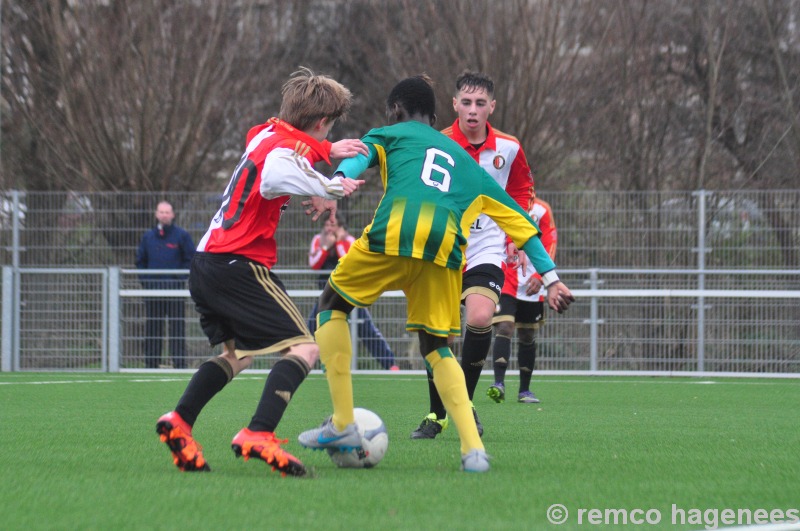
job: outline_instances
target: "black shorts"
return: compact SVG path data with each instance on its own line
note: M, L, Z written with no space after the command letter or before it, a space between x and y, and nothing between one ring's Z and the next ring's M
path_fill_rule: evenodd
M296 344L314 342L314 338L308 330L305 318L290 298L280 280L266 267L241 256L199 252L194 255L190 268L189 289L199 314L201 326L213 346L234 339L237 357L278 352Z
M499 305L492 322L495 324L501 322L514 322L518 328L526 328L537 329L544 325L544 302L521 301L510 295L504 293L501 295Z
M462 282L462 291L461 298L462 302L470 293L479 293L491 299L497 304L499 300L505 277L503 271L500 267L490 264L481 264L463 273Z

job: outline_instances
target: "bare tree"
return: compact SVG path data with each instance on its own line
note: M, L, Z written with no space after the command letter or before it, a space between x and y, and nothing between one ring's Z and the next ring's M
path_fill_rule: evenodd
M620 2L603 2L604 9L595 18L595 24L583 63L580 94L574 103L579 122L574 135L577 140L576 149L583 153L582 162L590 168L592 185L602 188L637 190L661 190L675 187L675 178L685 172L685 130L680 126L691 112L680 104L688 95L680 80L670 72L670 64L680 47L669 38L667 19L674 14L674 7L667 2Z
M697 181L698 186L733 189L795 188L800 178L800 119L795 101L800 82L800 41L795 24L797 2L740 2L718 3L684 22L691 36L689 68L682 72L686 85L695 87L712 126L701 140L708 140L706 151L714 165L710 167L718 177ZM781 210L761 197L759 208L770 224L788 267L797 263L797 249L790 222L782 216Z
M326 15L337 29L337 35L347 35L348 39L333 39L315 46L333 61L331 65L360 97L353 114L370 127L382 125L385 121L383 102L393 84L403 77L424 72L434 78L438 101L438 127L444 127L455 119L452 103L457 75L465 69L480 70L492 76L496 83L497 110L491 120L494 126L519 137L537 174L537 184L547 189L559 186L561 165L568 156L564 138L565 125L572 117L571 93L576 89L573 78L581 46L580 40L588 21L580 2L510 0L502 2L481 2L458 0L419 2L411 0L388 2L361 0L337 5L337 9Z
M797 131L798 33L791 20L798 1L596 0L507 0L500 2L465 0L398 1L362 0L239 0L230 2L7 0L3 1L3 129L1 186L38 190L195 190L219 188L216 176L229 174L247 127L277 113L282 81L301 64L332 75L354 90L356 99L350 121L336 125L333 137L356 136L384 122L383 101L389 89L401 77L425 71L437 82L440 127L452 120L453 80L465 67L485 71L496 80L498 106L492 124L519 137L534 168L540 191L570 188L652 190L734 187L793 186L799 174L800 135Z
M262 122L279 109L281 83L292 70L285 60L292 44L285 42L286 27L298 28L302 13L289 2L238 2L102 1L68 2L52 0L3 1L3 28L14 27L14 31L3 31L4 68L3 83L3 150L2 187L59 192L43 209L28 203L27 228L51 227L71 198L67 191L127 191L220 190L238 158L248 126ZM146 227L154 207L148 195L94 195L97 211L104 214L94 222L113 250L129 248L140 235L118 227ZM46 247L55 249L59 234L43 233L55 243ZM59 263L54 257L39 262Z
M285 59L279 44L281 23L292 24L285 17L296 16L297 10L279 10L283 2L271 2L272 11L266 13L262 6L249 3L197 3L160 1L66 2L54 0L5 0L3 23L16 28L14 32L3 31L6 66L3 85L14 121L24 126L25 136L15 143L17 171L4 171L5 185L44 190L142 190L205 189L219 186L213 179L215 172L231 163L222 159L230 132L242 128L242 119L259 99L275 108L280 96L280 77L262 74L279 68Z
M728 12L719 15L716 11L720 7L709 1L706 5L706 16L702 18L706 32L705 36L707 69L705 93L706 97L705 119L704 134L700 138L701 149L698 150L699 158L696 189L704 189L706 185L707 166L714 139L714 118L719 89L720 65L725 53L729 37L731 17ZM720 18L722 19L719 27L711 22Z
M792 7L796 2L739 2L716 3L716 8L697 12L685 21L690 34L690 60L682 74L687 85L696 87L704 108L712 113L714 149L721 150L734 164L733 175L722 181L712 181L710 185L751 188L793 186L800 175L800 150L799 135L792 132L797 130L798 116L793 99L800 82L800 44L792 22ZM721 41L722 27L731 29L717 57L711 57L709 51L720 46L708 40ZM712 94L702 88L717 85L717 91ZM710 33L708 27L718 28Z

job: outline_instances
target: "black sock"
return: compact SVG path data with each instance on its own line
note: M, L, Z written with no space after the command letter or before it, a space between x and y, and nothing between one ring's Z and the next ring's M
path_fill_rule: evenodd
M260 401L248 427L252 431L263 431L274 432L295 392L305 379L310 369L304 359L291 355L287 355L275 363L268 376Z
M199 414L205 406L218 392L222 390L233 377L233 371L229 363L222 358L217 357L203 363L192 377L175 410L188 425L193 426Z
M434 385L433 376L429 368L427 372L429 390L430 408L430 412L436 414L437 419L444 419L447 414L438 391Z
M470 325L467 325L463 343L462 358L461 365L465 375L466 385L470 400L472 400L491 345L492 335L492 330L491 326L483 328L475 328Z
M535 341L528 344L519 342L518 351L518 358L520 369L520 383L519 392L529 391L532 372L535 363L536 351L536 344Z
M495 336L493 351L493 366L495 382L503 383L511 353L511 338L499 334Z

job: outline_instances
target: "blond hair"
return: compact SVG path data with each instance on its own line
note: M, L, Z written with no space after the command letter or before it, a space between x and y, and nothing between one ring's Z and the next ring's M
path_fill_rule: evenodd
M330 77L323 75L315 75L309 68L301 67L298 71L294 72L283 86L282 91L283 97L279 117L298 129L304 131L312 127L317 120L327 117L330 121L340 118L346 118L352 102L352 94L348 89Z

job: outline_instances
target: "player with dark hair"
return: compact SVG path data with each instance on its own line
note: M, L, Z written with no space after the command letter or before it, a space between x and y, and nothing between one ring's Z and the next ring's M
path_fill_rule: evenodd
M333 404L333 415L319 427L302 433L298 442L311 449L360 449L360 437L354 422L352 377L350 372L351 344L347 316L354 308L370 306L387 290L403 290L407 299L407 330L418 332L422 352L450 417L456 423L461 443L461 468L469 472L486 472L491 467L476 426L465 385L464 374L448 345L448 336L460 334L459 300L465 247L470 225L480 213L488 213L529 254L548 287L548 304L561 313L574 300L568 288L558 280L554 264L540 243L536 224L480 166L459 145L431 127L435 122L435 95L426 75L403 79L391 91L387 100L387 117L391 125L372 130L362 139L369 149L369 156L360 155L342 162L334 174L355 178L371 166L379 166L384 192L373 219L334 270L320 298L317 337Z
M193 376L174 410L157 419L156 430L171 451L175 465L184 472L209 470L200 446L192 436L192 428L203 407L240 372L250 366L255 355L281 353L266 379L263 393L249 424L234 437L231 444L236 456L259 458L283 474L305 475L305 466L279 445L288 441L278 439L274 432L291 399L318 358L319 350L301 314L271 269L277 261L275 234L280 219L292 195L319 197L312 208L318 217L329 206L335 214L335 198L349 195L364 182L335 177L330 180L312 168L316 162L368 152L361 140L349 139L332 144L325 139L337 119L347 114L352 98L349 90L331 78L303 69L293 74L283 87L280 116L250 129L247 135L246 148L225 191L221 206L199 244L190 267L189 288L200 317L200 323L212 345L223 344L222 354L204 362Z
M521 263L525 265L525 255L519 253L513 241L505 236L501 228L487 214L481 214L470 227L461 297L465 310L466 325L461 354L461 366L464 372L468 394L472 400L492 343L492 321L504 281L503 265L507 256L511 258L511 267L515 268ZM441 132L460 145L512 198L526 212L533 198L533 177L523 149L515 137L493 128L487 120L495 108L494 81L484 73L465 71L456 80L453 107L457 115L456 121ZM428 371L430 410L417 429L412 432L411 439L433 439L449 425L446 411L432 378ZM481 436L483 428L473 404L473 413Z
M505 401L505 376L511 353L511 343L516 329L518 340L517 352L520 375L520 380L517 401L526 404L541 402L530 389L530 383L536 359L536 333L544 324L544 298L546 294L540 276L529 265L528 270L505 268L505 280L498 308L493 319L496 333L493 351L493 368L496 382L487 389L487 396L499 404ZM555 259L557 243L557 232L550 204L536 197L528 215L538 224L542 232L541 241L551 258Z

